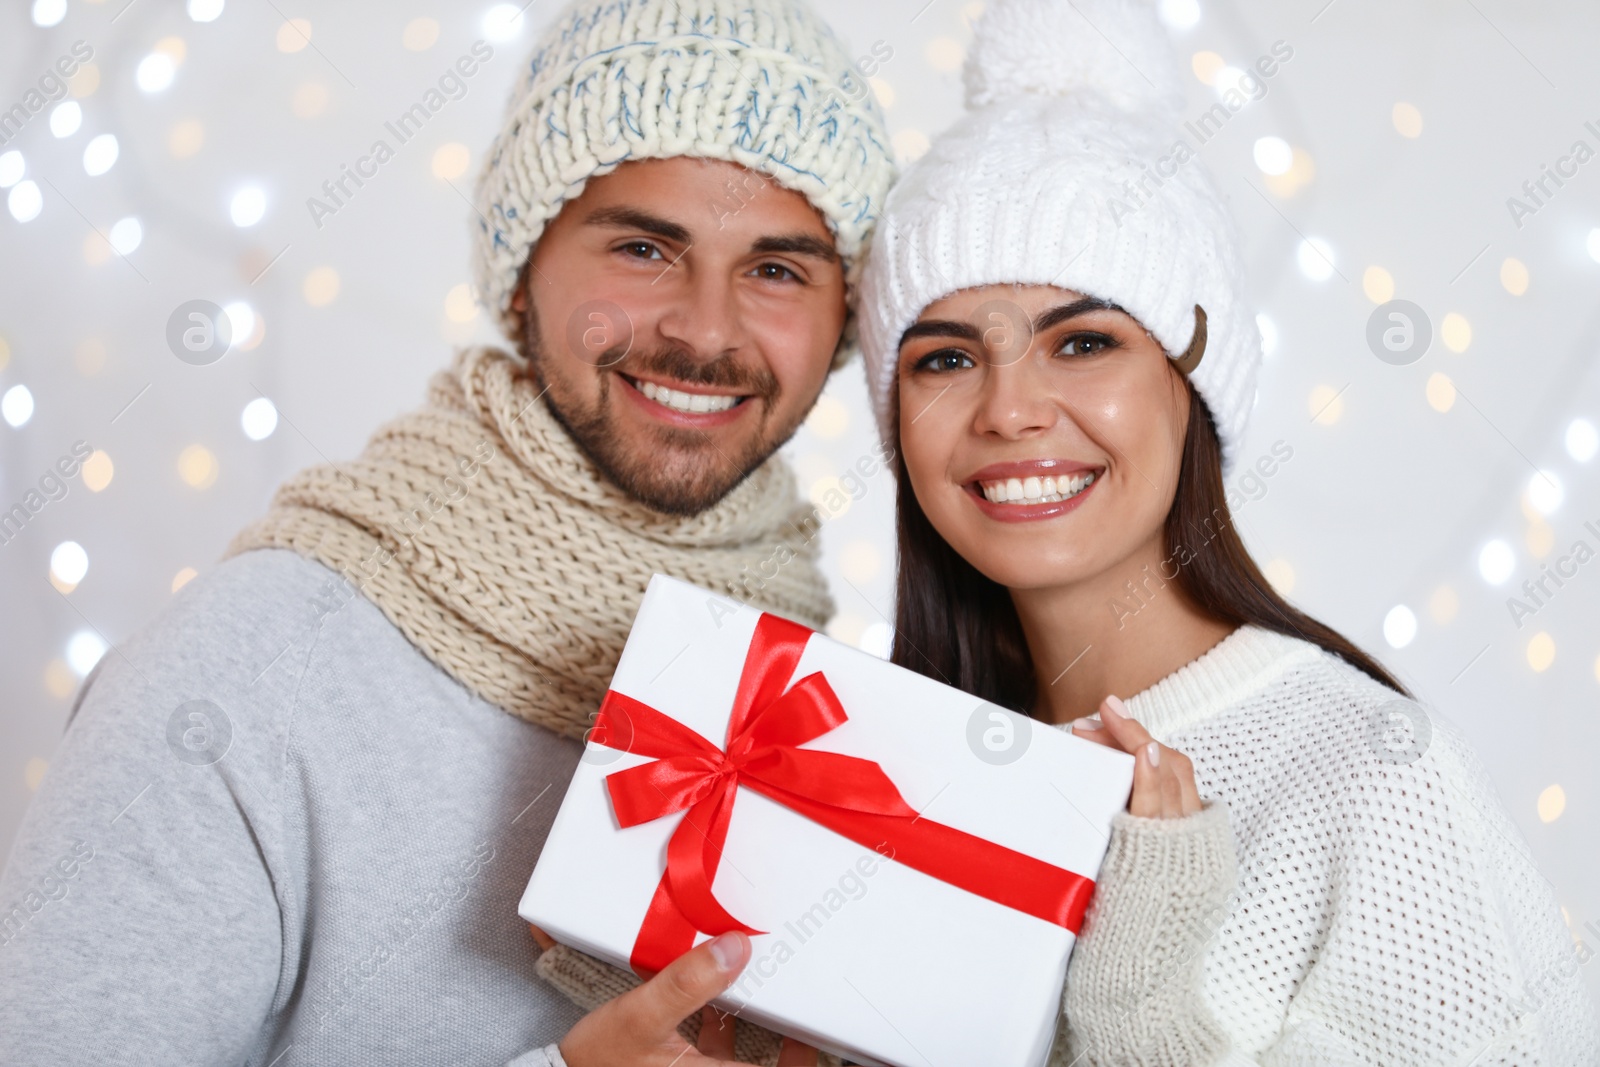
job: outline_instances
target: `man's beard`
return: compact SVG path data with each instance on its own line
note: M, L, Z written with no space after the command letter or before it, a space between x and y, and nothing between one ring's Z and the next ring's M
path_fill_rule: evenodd
M781 387L770 370L748 368L728 356L701 362L680 347L664 347L647 353L607 351L598 357L598 394L592 407L575 398L558 396L557 380L545 372L544 362L552 357L537 328L530 304L524 324L525 355L543 393L546 406L606 479L635 499L660 512L693 517L718 503L775 452L798 429L798 418L792 425L768 428ZM704 430L663 425L648 430L649 440L632 447L614 433L613 418L608 412L611 388L617 373L643 374L745 394L744 404L761 404L756 435L735 454L729 454Z

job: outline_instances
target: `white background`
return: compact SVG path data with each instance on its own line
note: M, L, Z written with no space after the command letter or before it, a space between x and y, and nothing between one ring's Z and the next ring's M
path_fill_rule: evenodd
M1518 227L1506 201L1581 140L1600 151L1600 9L1582 2L1202 0L1197 24L1175 32L1185 64L1206 51L1242 68L1282 39L1295 55L1203 151L1244 232L1254 299L1277 334L1242 457L1248 463L1282 440L1294 453L1238 515L1248 546L1294 601L1374 653L1473 739L1578 935L1600 950L1600 775L1600 560L1593 560L1518 628L1505 600L1580 538L1600 551L1600 460L1579 461L1563 444L1573 419L1600 420L1600 159L1586 163ZM166 602L179 571L212 567L233 532L262 510L279 480L314 461L352 456L378 422L415 404L452 345L493 332L463 299L472 178L500 119L505 91L554 3L537 0L468 87L319 230L304 205L485 33L487 3L230 0L216 20L197 24L173 0L72 0L61 22L40 28L20 0L0 12L0 108L9 108L78 39L94 48L95 78L75 82L82 125L58 138L43 111L0 151L20 150L44 205L27 223L0 210L0 393L24 384L35 410L20 427L0 422L0 510L11 508L78 439L108 454L114 476L96 493L79 477L0 552L0 849L5 849L60 737L73 688L103 639L114 648ZM891 47L877 82L900 153L913 156L960 112L959 63L978 5L955 0L821 0L852 52ZM838 610L834 636L881 646L890 609L892 484L885 474L823 533ZM859 362L836 376L821 408L788 448L809 491L874 449ZM194 298L250 304L264 329L257 343L202 369L179 363L163 340L172 309ZM1436 339L1420 362L1398 367L1379 362L1365 344L1366 321L1386 294L1372 267L1429 314ZM90 566L69 593L52 586L52 551L67 540L82 546ZM1254 155L1260 137L1281 137L1295 152L1291 181L1264 173ZM241 431L241 409L264 394L281 413L275 433L253 442ZM153 51L180 57L170 87L144 93L135 73ZM265 216L248 229L230 222L230 199L251 184L265 193ZM92 178L81 161L91 137L117 137L116 165ZM1485 544L1508 545L1511 577L1491 585L1479 566ZM1321 240L1336 269L1318 280L1301 267L1303 239ZM1542 514L1527 491L1541 468L1563 489L1559 505ZM102 235L133 216L143 240L121 257ZM1417 620L1402 648L1385 639L1385 618L1401 605ZM322 267L337 273L337 296L316 307L306 298ZM434 170L454 143L467 151L465 172L444 180ZM1191 115L1208 108L1218 91L1191 75ZM1471 330L1452 349L1438 334L1451 313ZM1410 104L1421 124L1401 132L1395 105ZM308 21L311 46L284 19Z

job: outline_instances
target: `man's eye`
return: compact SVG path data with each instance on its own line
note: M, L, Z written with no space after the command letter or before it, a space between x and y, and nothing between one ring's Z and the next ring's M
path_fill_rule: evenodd
M798 275L791 269L781 264L773 263L766 263L758 266L755 270L756 275L764 280L780 281L790 278L798 280Z
M975 362L969 354L959 349L947 349L933 352L923 357L914 364L913 370L940 373L975 367Z
M648 259L662 258L660 251L652 243L643 241L632 241L623 245L620 250L635 258Z

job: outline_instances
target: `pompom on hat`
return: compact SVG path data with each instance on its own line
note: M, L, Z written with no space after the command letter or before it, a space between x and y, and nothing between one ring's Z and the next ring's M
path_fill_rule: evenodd
M519 339L522 326L510 304L525 264L544 227L588 182L629 160L691 156L737 163L805 196L828 222L853 295L862 256L895 172L884 119L867 84L836 37L804 0L578 0L564 8L544 31L509 99L504 120L476 183L472 267L478 300L495 313L506 336ZM853 349L853 315L834 360L837 366Z
M976 26L964 73L968 113L935 142L891 191L862 282L861 341L874 411L886 440L893 432L890 417L900 337L928 305L956 291L995 284L1050 285L1114 302L1139 321L1190 379L1217 425L1225 474L1231 470L1253 402L1261 355L1261 334L1245 296L1237 230L1224 202L1182 127L1185 93L1175 52L1150 0L991 0Z

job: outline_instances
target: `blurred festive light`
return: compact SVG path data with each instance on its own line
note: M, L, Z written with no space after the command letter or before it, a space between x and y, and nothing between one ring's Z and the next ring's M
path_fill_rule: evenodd
M428 49L437 41L440 30L439 22L431 18L421 17L412 20L405 25L402 35L402 44L407 50L419 52Z
M293 53L304 49L310 41L312 30L310 22L302 17L283 22L279 27L276 36L276 46L283 53Z
M1566 800L1564 789L1558 784L1553 784L1542 791L1537 801L1537 809L1540 820L1546 823L1552 822L1561 816L1566 806Z
M1197 79L1208 86L1215 85L1221 72L1225 69L1226 63L1219 54L1211 51L1200 51L1193 55L1191 61L1191 68Z
M1308 402L1309 413L1316 422L1322 425L1334 425L1342 415L1343 403L1341 392L1325 385L1320 385L1312 390Z
M80 128L83 116L81 106L75 101L67 101L56 106L52 111L49 118L49 126L52 133L58 139L70 136Z
M35 0L32 6L31 17L35 25L42 27L52 27L61 22L67 12L67 5L66 0Z
M824 439L832 440L841 437L848 428L850 419L848 407L838 399L829 395L821 395L805 420L806 427Z
M880 105L886 109L893 107L896 97L893 84L878 76L867 79Z
M207 23L213 21L219 17L223 11L225 4L225 0L188 0L186 7L187 13L192 20L198 23Z
M0 415L12 428L21 428L30 420L34 412L34 399L29 389L24 385L19 384L11 387L0 398Z
M172 61L175 67L182 64L187 55L187 46L185 41L182 37L173 35L162 38L151 47L153 52L167 55Z
M340 277L336 270L329 266L322 266L314 269L306 275L302 285L302 295L311 307L322 307L332 303L338 296L340 289Z
M244 433L252 441L263 441L274 432L278 423L278 412L272 402L263 396L246 403L241 415L241 425Z
M78 678L64 659L54 658L45 667L45 688L56 699L65 700L71 697L76 690Z
M316 82L307 82L297 87L291 102L291 108L296 117L306 119L317 117L326 109L329 97L328 91L324 85Z
M1553 662L1556 651L1554 641L1549 633L1540 631L1531 637L1526 647L1526 659L1531 669L1537 672L1544 672Z
M110 244L120 255L127 256L137 249L142 240L142 227L138 219L132 216L121 219L112 226L109 236Z
M73 634L67 644L65 657L70 668L81 678L87 675L107 651L107 646L104 640L92 630L80 630Z
M1434 622L1443 625L1453 620L1459 608L1459 598L1453 588L1447 585L1442 585L1435 590L1429 601L1429 613Z
M1587 462L1595 456L1600 447L1600 433L1592 422L1583 418L1577 418L1570 423L1565 433L1565 447L1572 458L1580 462Z
M1441 413L1448 412L1453 407L1457 394L1456 388L1449 376L1435 371L1429 378L1425 386L1426 397L1430 407Z
M1309 154L1301 147L1293 147L1291 164L1288 170L1280 175L1265 175L1263 180L1269 190L1275 195L1281 198L1288 198L1293 196L1303 187L1311 183L1316 173L1314 162Z
M445 313L450 320L456 322L469 322L477 316L479 309L470 286L464 282L449 289L445 301Z
M189 119L178 122L169 131L167 145L170 154L177 158L186 158L195 154L202 147L204 139L204 127L198 120Z
M1440 328L1440 338L1451 351L1458 353L1464 352L1470 345L1472 334L1471 326L1467 319L1459 313L1450 312L1443 318Z
M448 142L437 149L432 158L432 172L436 177L448 181L460 177L470 166L470 152L466 145L456 142Z
M30 179L20 181L12 187L7 199L8 210L17 221L25 223L37 217L42 209L42 194L37 184Z
M108 172L118 159L120 150L117 138L113 134L108 133L97 136L87 143L83 156L83 164L86 172L91 176L99 176Z
M934 70L944 73L954 73L960 69L965 57L965 49L961 42L951 37L937 37L927 43L924 52L926 60Z
M1502 285L1510 294L1520 296L1524 294L1528 287L1530 278L1529 271L1525 263L1513 257L1508 257L1502 263L1499 276Z
M1264 174L1277 175L1286 173L1292 165L1293 155L1291 146L1284 139L1274 136L1267 136L1256 139L1253 148L1253 157L1256 165Z
M243 301L235 301L224 306L223 310L229 320L232 342L236 345L253 333L256 326L256 315L251 305Z
M184 449L178 457L178 467L180 476L186 484L197 489L207 489L214 483L218 473L218 464L213 454L202 445L191 445Z
M880 620L871 623L864 628L856 646L865 652L882 659L887 659L891 653L893 641L893 628L887 623Z
M164 90L170 86L174 78L176 66L171 56L163 52L152 52L141 60L136 70L136 83L143 92L156 93Z
M81 65L78 70L68 81L69 90L74 97L81 99L91 96L98 88L100 83L100 72L97 64L90 62Z
M171 592L175 593L195 577L197 576L196 569L189 567L183 567L174 577L170 585Z
M235 193L230 203L230 218L237 227L246 228L257 224L264 215L266 207L265 193L258 187L250 186Z
M1190 29L1198 23L1201 17L1201 10L1197 0L1161 0L1158 11L1162 20L1169 28L1182 31Z
M1419 110L1412 104L1398 101L1393 107L1391 116L1394 127L1402 136L1413 139L1419 137L1422 130L1422 117Z
M878 560L878 550L872 542L859 539L838 550L838 571L853 582L869 582L878 576L878 569L882 568L882 560Z
M1256 322L1262 337L1263 356L1270 358L1277 350L1279 335L1275 322L1263 313L1257 313Z
M98 493L103 490L111 483L114 473L114 468L111 458L104 450L96 450L84 461L81 470L82 478L85 486L89 491Z
M483 31L491 40L498 41L508 40L520 33L524 25L522 11L516 4L500 3L490 8L483 17L482 22Z
M0 189L9 188L21 180L25 172L25 161L23 155L17 149L0 154Z
M1390 646L1397 649L1403 648L1410 644L1416 635L1418 623L1415 615L1410 608L1404 605L1396 605L1386 615L1383 622L1383 632L1385 639Z
M1334 274L1333 251L1328 242L1318 237L1311 237L1302 241L1297 250L1297 262L1302 272L1310 279L1316 281L1326 280Z
M80 583L85 576L89 565L87 553L79 543L72 541L66 541L55 547L50 558L50 570L52 575L64 584L74 586Z
M1392 275L1384 267L1374 265L1367 268L1363 275L1362 281L1364 294L1375 304L1383 304L1393 299L1395 286Z
M1516 564L1514 551L1506 541L1494 538L1482 547L1478 559L1479 573L1485 581L1492 585L1502 584L1511 576Z
M891 135L891 143L897 162L903 165L913 162L927 152L932 142L924 132L914 129L903 129Z
M1596 262L1600 262L1600 227L1590 229L1586 243L1587 250L1589 254Z
M1529 499L1535 509L1542 515L1549 515L1559 507L1564 497L1564 489L1559 479L1552 472L1540 471L1531 478L1528 485Z
M1263 568L1263 574L1273 589L1283 596L1287 596L1292 593L1295 584L1296 576L1294 569L1288 561L1279 558L1269 561Z

